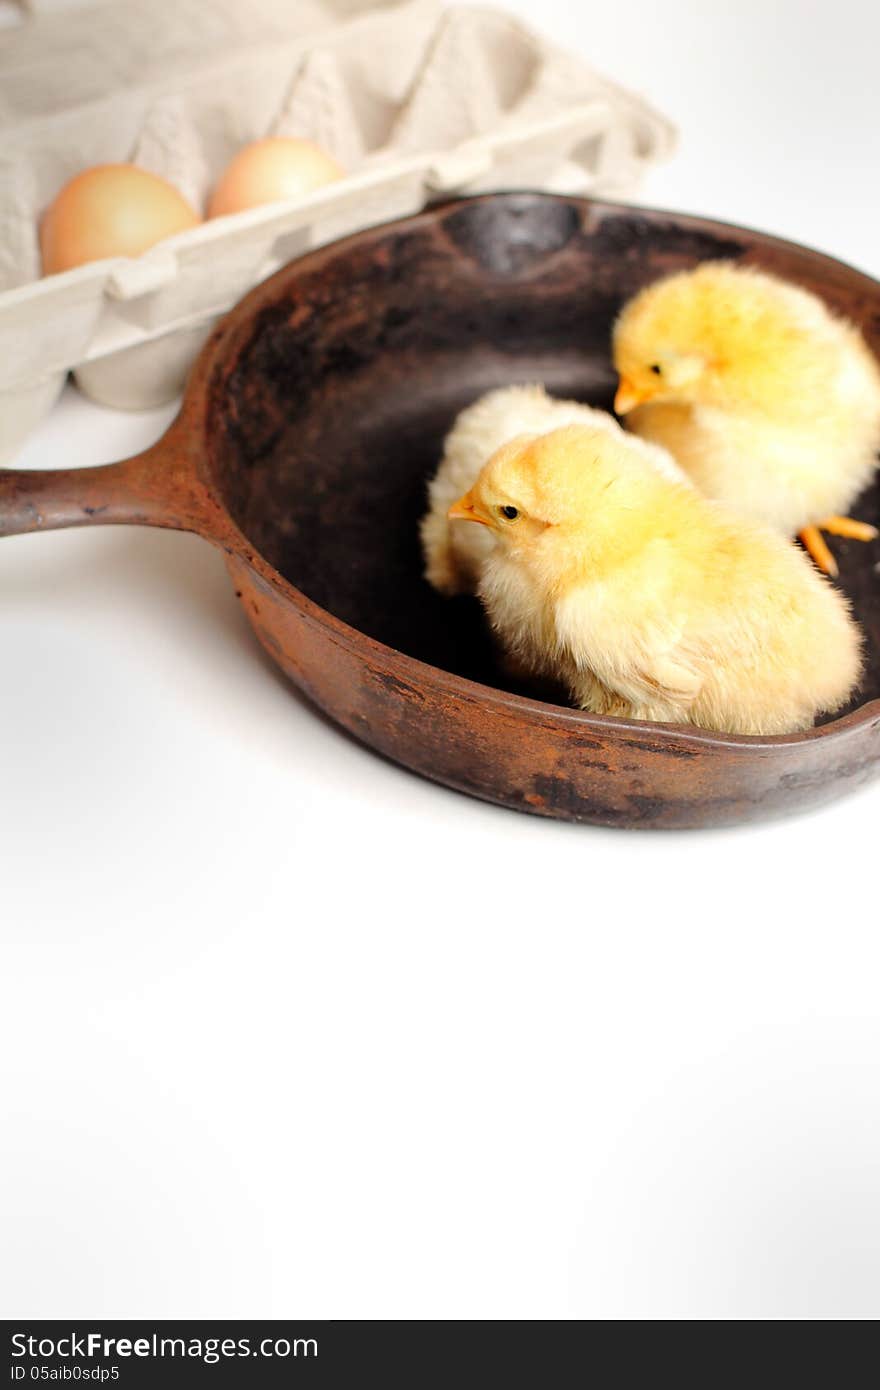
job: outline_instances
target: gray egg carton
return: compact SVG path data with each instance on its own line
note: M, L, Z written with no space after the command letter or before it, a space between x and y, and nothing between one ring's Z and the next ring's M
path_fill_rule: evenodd
M41 15L0 34L0 461L8 459L56 399L70 369L82 390L104 405L138 409L173 400L213 323L253 285L303 252L367 226L414 213L439 196L525 187L626 196L635 189L646 166L671 152L675 137L670 123L640 100L501 11L479 7L444 7L436 0L206 0L131 0L115 5L103 5ZM137 259L110 258L41 280L37 230L40 215L69 177L95 163L132 161L171 180L197 209L240 146L269 133L313 139L344 166L347 176L308 195L210 221L163 242Z

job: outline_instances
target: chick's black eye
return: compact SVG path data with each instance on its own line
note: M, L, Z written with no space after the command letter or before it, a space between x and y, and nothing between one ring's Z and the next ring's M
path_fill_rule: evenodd
M511 521L517 518L518 514L518 510L515 506L509 505L505 505L498 508L502 516Z
M661 375L661 366L655 363L650 366L649 370L653 373L657 375Z

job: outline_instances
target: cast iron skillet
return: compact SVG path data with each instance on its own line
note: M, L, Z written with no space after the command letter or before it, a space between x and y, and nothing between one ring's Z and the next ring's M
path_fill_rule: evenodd
M222 549L237 595L260 641L289 677L346 729L390 758L451 787L516 809L613 826L689 827L732 823L824 801L866 779L880 755L880 630L875 546L836 543L843 582L867 637L869 661L859 697L844 715L806 734L772 738L723 736L671 726L592 716L567 708L560 692L523 693L497 667L476 600L441 600L422 579L416 527L444 433L460 407L499 383L540 380L552 391L610 408L615 380L608 357L609 328L622 301L659 274L715 257L762 266L802 283L860 324L875 347L880 346L880 285L826 256L743 229L696 218L549 195L515 193L457 201L351 237L292 263L245 297L211 336L193 371L180 413L160 443L138 456L107 467L53 472L0 472L0 535L78 525L130 523L192 530ZM861 499L853 514L879 522L877 489Z

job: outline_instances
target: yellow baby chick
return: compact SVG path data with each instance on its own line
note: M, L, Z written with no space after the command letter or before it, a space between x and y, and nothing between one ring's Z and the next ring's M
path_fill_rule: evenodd
M541 434L569 424L584 424L620 433L620 427L612 415L575 401L551 398L540 384L503 387L486 393L459 414L444 441L443 459L429 486L429 507L420 525L427 580L442 594L475 593L482 564L492 547L489 536L473 528L450 527L448 515L450 504L474 483L483 465L501 445L519 434ZM646 457L651 457L658 468L681 480L684 475L665 450L645 443Z
M647 287L623 308L613 334L614 362L620 377L615 408L635 434L666 446L702 492L790 536L797 532L821 569L836 575L837 566L819 530L862 540L874 539L877 529L842 515L872 476L880 443L880 369L855 326L832 314L816 296L768 274L722 262L708 262L691 271L675 274Z
M473 488L450 508L450 518L479 523L495 540L478 582L480 599L505 649L536 673L563 680L578 706L596 713L683 724L744 734L780 734L809 727L818 713L835 711L848 699L860 672L860 636L844 598L814 569L803 552L766 526L734 517L689 486L662 476L624 434L576 425L506 443L483 468Z

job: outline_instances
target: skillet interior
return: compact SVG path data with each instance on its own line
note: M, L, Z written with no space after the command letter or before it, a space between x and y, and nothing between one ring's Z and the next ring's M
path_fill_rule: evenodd
M234 519L256 549L289 581L327 611L375 639L435 666L501 689L518 689L498 665L475 599L441 600L423 580L416 526L425 506L425 484L438 462L443 435L460 408L494 385L540 380L553 392L609 408L615 381L608 354L609 329L620 306L632 293L662 273L716 257L758 264L798 281L861 324L876 350L880 344L880 286L824 256L740 229L690 218L535 194L508 194L476 199L340 243L282 272L268 284L264 304L210 382L209 441L214 471ZM876 546L834 541L844 586L868 640L867 673L852 708L880 695L880 610ZM859 518L880 523L880 491L874 486L852 510ZM562 691L527 691L563 703Z

